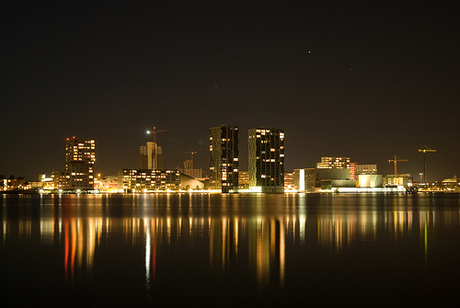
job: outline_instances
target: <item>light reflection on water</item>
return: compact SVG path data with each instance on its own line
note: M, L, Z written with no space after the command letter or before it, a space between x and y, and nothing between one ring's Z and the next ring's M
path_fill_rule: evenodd
M337 258L343 261L362 249L366 252L389 249L389 257L407 248L412 259L429 263L431 250L439 247L448 231L459 236L460 224L460 203L458 195L431 196L427 195L287 195L123 195L3 196L2 221L2 250L12 246L20 254L17 244L34 242L41 251L51 246L61 251L54 258L60 258L65 283L70 284L74 281L98 279L106 273L96 270L103 263L116 263L127 256L113 254L114 248L125 247L133 258L143 261L143 283L147 295L146 303L153 303L158 285L168 281L168 275L182 279L184 274L200 276L211 284L243 279L254 281L256 289L262 292L273 289L288 293L296 289L292 285L305 283L294 279L296 269L306 268L305 262ZM137 269L137 262L122 265L134 273ZM440 251L434 251L433 255L437 258ZM122 278L139 280L138 275L133 278ZM117 267L109 269L117 272Z

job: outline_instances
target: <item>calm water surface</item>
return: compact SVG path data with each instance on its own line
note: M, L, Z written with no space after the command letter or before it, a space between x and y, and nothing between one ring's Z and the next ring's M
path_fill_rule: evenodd
M351 303L362 306L377 305L405 306L410 305L429 306L434 305L453 306L459 303L460 274L460 196L456 194L377 194L221 195L184 195L76 195L50 196L28 195L0 195L1 212L0 279L2 286L0 306L112 306L116 305L141 306L228 306L232 305L249 306L325 305Z

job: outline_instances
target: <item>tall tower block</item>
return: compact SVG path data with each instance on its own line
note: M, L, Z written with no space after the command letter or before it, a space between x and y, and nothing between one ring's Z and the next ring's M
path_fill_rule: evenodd
M238 127L225 125L220 125L209 129L209 142L210 164L210 190L218 190L223 193L236 192L238 188L239 157L238 140Z
M269 193L284 193L284 131L281 129L273 128L269 129L265 128L255 128L248 131L248 155L249 187L251 190Z
M95 141L91 139L82 139L73 137L71 138L66 138L66 150L65 183L64 187L67 189L75 189L90 190L94 189L94 165L96 160L95 147Z

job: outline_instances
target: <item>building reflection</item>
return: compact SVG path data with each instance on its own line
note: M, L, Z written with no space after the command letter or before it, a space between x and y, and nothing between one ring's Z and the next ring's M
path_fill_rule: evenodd
M102 230L103 222L101 218L97 219L91 218L86 219L62 219L62 233L64 248L64 259L65 277L72 279L75 275L75 270L80 270L84 272L90 272L93 266L95 250L100 244L100 238Z
M130 212L117 215L108 212L111 206L96 198L90 205L67 204L58 199L53 201L51 205L41 205L38 210L17 214L14 209L3 205L1 226L3 245L11 240L38 241L43 245L55 245L62 247L65 278L71 281L76 275L92 272L96 253L104 249L104 245L119 244L120 238L124 245L144 251L145 286L150 288L162 266L170 261L160 252L186 250L200 255L200 261L209 258L210 270L227 275L233 268L244 264L248 264L252 276L262 286L274 281L282 285L285 279L287 255L296 249L315 249L320 246L322 252L332 254L352 249L356 243L383 241L398 242L407 237L419 237L421 250L428 261L430 239L436 235L436 225L459 227L459 210L437 212L430 210L421 210L397 205L389 210L378 209L368 204L366 210L362 210L360 204L354 205L356 210L339 206L327 210L307 211L305 200L288 198L284 214L262 214L257 216L237 215L228 209L240 207L233 199L226 199L227 209L224 215L211 215L206 212L207 203L202 200L196 204L186 200L184 207L173 209L169 202L164 204L164 208L152 210L150 202L138 203L137 208ZM189 212L194 208L202 212Z

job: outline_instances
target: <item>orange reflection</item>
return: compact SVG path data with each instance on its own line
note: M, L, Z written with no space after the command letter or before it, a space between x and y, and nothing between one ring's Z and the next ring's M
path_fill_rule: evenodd
M254 209L250 216L239 213L241 199L226 196L221 205L226 208L213 215L209 199L203 198L194 203L190 197L182 197L186 208L174 208L173 195L167 195L167 203L159 205L166 211L154 211L159 196L149 196L142 205L140 214L134 210L121 218L113 218L95 210L100 206L110 207L100 198L93 198L94 203L84 208L75 196L70 206L83 207L86 211L82 218L70 209L66 203L57 205L55 211L43 207L44 215L38 220L26 215L10 220L4 207L1 227L3 243L11 238L31 241L38 238L41 244L61 244L64 251L64 267L66 280L72 280L80 273L90 271L94 265L94 258L102 241L112 241L111 234L122 234L122 239L127 245L144 247L145 251L145 277L147 287L161 274L162 251L182 247L191 248L191 253L202 254L209 258L209 268L227 275L233 268L248 263L250 272L262 287L272 279L277 279L282 284L285 278L286 262L289 258L290 249L320 246L328 253L337 254L363 241L374 242L383 237L390 242L397 242L415 234L415 239L420 241L420 251L424 253L427 261L433 232L437 225L459 227L460 215L457 208L436 212L426 206L424 210L409 207L398 198L395 206L386 206L384 210L375 210L372 203L358 204L353 211L336 201L336 207L308 212L305 198L287 198L282 212L264 213L263 199L252 200ZM197 247L205 249L204 253L198 250L192 251ZM139 197L133 197L133 203L139 202ZM198 212L188 214L194 207Z
M75 219L63 219L64 247L64 259L65 277L68 278L73 279L75 275L75 271L76 267L86 272L90 270L93 266L95 252L102 232L102 219L96 219L90 218L85 220Z

